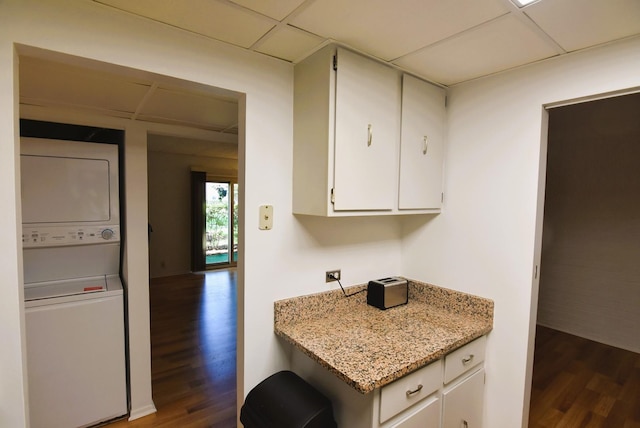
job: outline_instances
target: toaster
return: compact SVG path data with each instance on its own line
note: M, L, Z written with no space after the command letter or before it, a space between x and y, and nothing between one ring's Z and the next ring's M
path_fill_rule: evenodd
M367 303L380 309L385 310L389 308L405 304L408 302L408 281L405 279L397 277L389 277L370 281L369 281L367 289Z

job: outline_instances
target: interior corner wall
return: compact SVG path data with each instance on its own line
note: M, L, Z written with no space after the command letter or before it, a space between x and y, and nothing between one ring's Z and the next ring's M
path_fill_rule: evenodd
M148 151L149 194L149 222L153 231L150 235L149 252L149 266L151 278L161 277L184 274L191 271L191 250L190 241L191 235L190 224L191 220L190 183L190 175L191 167L196 166L203 168L214 175L216 171L224 171L224 176L233 170L237 176L237 160Z
M546 135L542 134L546 117L543 105L622 90L640 87L640 38L636 37L521 68L450 88L447 118L448 139L445 155L444 209L441 214L430 219L408 218L404 221L402 257L403 271L409 277L493 299L495 304L494 328L488 337L486 372L484 426L494 428L527 427L533 358L532 339L535 332L538 281L534 276L535 268L540 263L539 245L542 235L537 216L539 193L539 175L545 171L542 153L546 148Z
M634 94L550 109L546 192L538 315L538 323L564 332L640 353L638 330L640 323L640 217L640 122L640 94Z

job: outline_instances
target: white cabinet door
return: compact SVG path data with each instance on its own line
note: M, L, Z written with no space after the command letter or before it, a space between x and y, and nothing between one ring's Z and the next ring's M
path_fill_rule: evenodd
M399 141L399 132L400 84L398 71L349 51L338 48L337 57L335 127L334 200L334 209L338 211L347 210L393 210L396 202Z
M459 383L449 390L445 390L443 397L443 428L482 428L483 407L484 385L484 369L481 369Z
M441 400L437 398L433 400L425 400L425 405L421 404L418 409L396 424L392 425L392 428L438 428L440 425Z
M403 78L402 91L402 113L401 136L399 199L399 209L440 209L442 200L442 177L445 107L445 93L443 89L430 84L405 74Z

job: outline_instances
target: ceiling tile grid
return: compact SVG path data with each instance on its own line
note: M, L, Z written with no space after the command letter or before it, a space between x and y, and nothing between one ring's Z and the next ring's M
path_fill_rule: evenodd
M573 51L634 35L640 33L640 0L544 0L533 4L525 9L525 13L545 32L567 51Z
M557 55L640 34L640 0L539 0L521 9L510 0L401 0L392 2L387 0L180 0L93 0L99 3L221 41L294 63L301 60L328 42L339 43L443 85L451 85Z
M166 25L295 64L328 43L337 43L378 59L407 72L444 86L449 86L549 58L640 34L640 0L540 0L521 8L509 0L290 0L87 0ZM168 81L162 76L82 67L20 56L20 101L24 105L87 111L108 116L183 126L216 132L225 141L237 133L238 111L237 99L231 94L206 88L197 88L180 81Z
M237 135L238 117L238 104L236 99L183 88L152 80L146 80L128 75L96 71L77 66L25 56L20 56L20 104L86 111L113 117L185 126Z
M292 62L304 57L318 46L324 42L323 38L288 25L279 28L267 37L266 37L253 47L255 51Z
M183 1L165 0L96 0L97 2L112 6L118 9L141 16L208 37L245 48L250 47L275 25L276 21L258 13L252 12L245 8L237 7L234 3L211 0L187 0Z
M555 49L547 44L537 33L514 16L506 15L487 24L468 31L396 60L394 64L434 81L447 85L476 78L556 55ZM502 36L509 33L508 38Z
M272 18L276 20L281 21L289 15L301 5L305 0L231 0L232 2Z
M339 41L387 61L399 57L508 12L502 1L498 0L406 0L395 2L384 0L317 0L290 22L294 25L321 36Z

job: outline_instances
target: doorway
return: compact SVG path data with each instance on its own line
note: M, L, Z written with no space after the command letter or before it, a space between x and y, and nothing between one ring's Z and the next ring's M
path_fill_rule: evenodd
M189 167L194 165L208 167L205 163L213 150L221 154L212 163L226 174L232 175L225 167L227 159L236 166L235 175L237 181L238 145L244 143L243 137L238 138L238 112L243 110L242 94L197 83L87 59L21 47L29 56L20 55L20 101L21 118L62 121L76 125L103 126L126 131L125 153L127 164L125 178L126 182L127 262L123 274L130 285L127 290L129 336L136 338L128 343L131 366L132 419L136 419L154 412L151 392L145 374L151 370L149 347L149 275L156 273L160 276L185 274L189 267L188 184ZM204 120L212 117L229 119L230 124L223 126L218 123L196 126L193 120L182 121L191 113ZM152 196L146 188L150 157L154 160L158 192ZM242 266L239 271L237 313L242 313ZM205 110L213 110L233 111L232 117L222 114L196 115ZM243 376L243 355L238 353L238 377ZM242 344L243 326L238 322L239 343ZM175 238L174 231L183 231L184 238ZM65 90L82 85L83 91ZM186 203L176 203L180 198L186 198ZM153 110L153 114L144 114L147 109ZM148 217L149 210L153 210L153 217Z
M637 326L640 322L640 268L636 262L640 253L640 217L636 214L640 208L640 126L637 119L640 114L640 94L635 93L549 109L546 175L537 323L530 420L532 428L543 419L552 426L581 418L618 426L615 421L626 418L625 408L636 405L640 397L629 393L640 388L640 371L629 364L640 352L640 344L637 340ZM591 373L585 369L596 359L596 353L602 354L601 363ZM597 344L598 352L582 352L587 343ZM628 386L623 386L628 378L634 381ZM554 340L553 346L547 344L551 336Z

